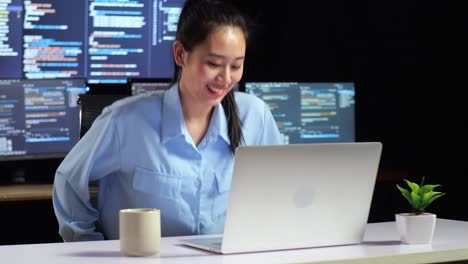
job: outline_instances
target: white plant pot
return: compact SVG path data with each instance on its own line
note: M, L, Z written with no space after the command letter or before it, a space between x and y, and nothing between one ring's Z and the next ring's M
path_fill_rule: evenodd
M408 244L428 244L432 242L436 221L436 215L429 213L424 213L420 215L416 215L412 213L404 213L395 215L397 228L402 242Z

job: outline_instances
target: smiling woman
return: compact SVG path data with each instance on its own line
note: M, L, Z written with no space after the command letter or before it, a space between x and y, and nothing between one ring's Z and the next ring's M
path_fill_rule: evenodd
M223 98L232 90L235 84L239 82L242 76L243 68L243 63L246 47L244 34L238 27L230 26L224 26L213 31L204 42L195 47L190 51L186 51L182 43L177 40L174 44L175 63L182 69L179 85L179 89L184 117L189 132L196 144L200 142L208 127L209 121L213 107L220 103Z
M157 208L161 210L161 236L221 233L223 230L233 168L235 150L240 145L265 145L280 144L280 137L277 126L267 105L255 96L242 93L235 93L233 88L241 80L246 50L247 30L245 19L235 7L218 0L187 0L180 16L173 50L176 67L174 82L169 90L127 98L116 102L105 109L59 167L55 176L53 199L55 212L59 223L59 233L65 241L107 239L119 239L118 222L119 210L130 208ZM90 202L88 185L90 181L99 181L98 205L95 209ZM94 229L97 221L102 228L102 232Z
M185 119L189 132L197 145L207 130L212 109L217 104L222 102L225 109L228 122L231 152L234 152L242 138L242 132L232 89L240 80L242 76L245 56L248 31L245 19L235 7L218 1L208 1L188 0L179 20L178 31L173 47L175 66L174 81L179 80L180 95ZM222 5L231 7L225 9L221 12Z

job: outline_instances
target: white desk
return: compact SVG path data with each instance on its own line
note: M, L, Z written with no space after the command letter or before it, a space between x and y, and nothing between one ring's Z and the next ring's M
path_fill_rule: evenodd
M143 258L125 257L119 253L119 240L107 241L64 243L40 244L5 246L0 246L0 262L9 264L24 263L57 264L61 263L72 264L91 263L95 264L114 263L205 263L209 264L216 263L314 263L427 263L442 262L468 259L468 222L438 219L434 240L431 245L409 245L401 244L397 235L394 222L368 224L364 243L356 245L294 250L228 255L220 255L190 248L179 245L178 241L182 237L162 238L161 254L156 256Z

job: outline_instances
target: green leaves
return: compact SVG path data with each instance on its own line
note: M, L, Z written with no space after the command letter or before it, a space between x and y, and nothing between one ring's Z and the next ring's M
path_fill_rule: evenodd
M409 189L405 189L401 187L397 184L397 188L411 205L415 214L422 214L429 205L437 199L445 195L445 193L433 191L435 188L441 186L438 184L434 185L428 184L423 186L424 176L421 183L421 186L415 183L409 181L405 179L406 184L408 185Z

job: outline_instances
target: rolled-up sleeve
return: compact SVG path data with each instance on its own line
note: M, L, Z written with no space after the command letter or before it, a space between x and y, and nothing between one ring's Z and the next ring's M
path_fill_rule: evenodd
M75 241L98 240L104 239L103 234L95 231L95 224L99 217L99 213L97 209L92 206L90 198L89 183L112 174L119 170L120 158L118 131L115 129L112 111L106 108L101 115L96 119L91 128L86 134L75 146L66 157L57 170L54 180L53 195L53 203L54 209L59 225L59 233L62 237L64 241Z

